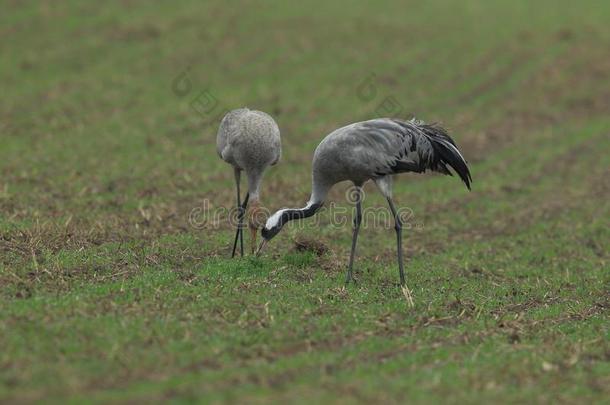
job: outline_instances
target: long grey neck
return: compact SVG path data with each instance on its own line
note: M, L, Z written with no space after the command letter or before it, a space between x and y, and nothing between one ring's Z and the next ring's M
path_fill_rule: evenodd
M325 200L329 190L331 186L321 183L315 181L314 179L312 187L312 193L308 202L304 208L294 210L299 212L298 216L302 214L304 219L315 214L320 208L323 204Z
M321 202L313 203L310 201L305 207L297 209L286 209L282 211L281 216L280 222L283 224L293 220L307 218L313 216L321 207L323 203Z
M330 187L320 185L314 183L311 196L305 207L293 209L284 209L279 211L274 215L280 215L279 222L283 225L292 220L307 218L313 216L322 206Z
M325 200L328 193L332 185L317 181L316 180L315 175L312 182L312 193L308 205L312 204L317 204L322 205Z
M248 191L251 201L258 201L260 194L260 188L262 177L262 173L260 173L253 171L248 172Z

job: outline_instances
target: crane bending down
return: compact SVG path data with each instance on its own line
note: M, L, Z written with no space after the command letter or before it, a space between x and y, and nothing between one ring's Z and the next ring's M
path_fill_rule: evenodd
M243 256L243 220L249 203L248 216L248 222L251 234L252 253L254 253L256 242L257 224L256 220L260 205L260 186L263 175L268 166L277 164L281 156L281 142L279 129L272 117L263 112L243 108L230 111L225 115L221 122L217 135L217 152L222 159L233 166L237 193L238 223L231 257L235 256L238 239L239 239L241 256ZM242 169L246 172L248 183L248 191L242 203L240 196L240 180Z
M310 217L321 207L331 187L338 182L348 180L354 183L356 190L356 211L353 230L351 250L346 281L352 280L352 270L358 234L362 217L362 185L369 180L373 180L381 192L386 198L394 218L397 241L397 257L401 285L406 285L403 266L401 221L392 199L392 175L407 172L422 173L429 170L451 175L448 166L456 172L470 190L471 175L465 160L452 139L442 127L416 120L404 121L396 119L381 118L352 124L336 130L325 137L315 150L312 171L312 193L306 207L298 209L281 209L270 216L261 231L262 241L258 250L258 254L270 239L277 235L286 223L293 220Z

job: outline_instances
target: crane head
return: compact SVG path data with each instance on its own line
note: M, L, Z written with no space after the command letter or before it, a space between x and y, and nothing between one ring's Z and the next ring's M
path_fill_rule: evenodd
M257 257L259 255L267 243L280 232L282 228L285 221L283 214L288 209L283 209L278 211L268 218L265 224L261 230L261 234L262 240L256 253Z
M319 208L323 205L323 201L309 201L306 207L298 209L291 209L287 208L281 209L276 212L268 218L264 226L261 230L261 235L263 239L256 253L258 256L266 244L281 231L282 227L287 223L292 220L306 218L314 215Z

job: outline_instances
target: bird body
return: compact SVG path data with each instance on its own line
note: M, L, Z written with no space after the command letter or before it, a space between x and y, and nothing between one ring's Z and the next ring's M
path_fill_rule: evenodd
M228 112L221 122L217 137L217 152L222 159L238 170L244 170L248 177L248 191L250 195L250 200L256 200L260 192L260 185L264 172L268 167L277 163L281 156L281 145L280 132L277 124L271 116L263 112L242 108Z
M322 202L331 186L342 181L348 180L359 186L369 180L379 180L387 176L407 172L415 172L420 173L431 170L447 174L451 174L447 169L447 165L453 166L468 187L470 187L470 174L463 158L453 141L441 127L414 120L404 121L383 118L356 123L337 129L325 137L315 150L312 167L314 190L318 191L314 199Z
M352 124L333 131L323 139L315 150L312 165L312 193L309 201L305 207L298 209L282 209L271 216L262 230L263 242L260 249L280 231L284 224L292 220L311 216L321 207L329 191L336 183L347 180L353 182L357 190L357 210L354 220L354 230L348 275L350 280L356 243L361 217L361 187L367 180L373 180L387 200L395 219L398 244L399 265L402 283L404 284L404 277L402 267L401 224L392 200L392 176L406 172L415 172L420 173L430 170L451 175L448 166L454 169L470 190L471 177L467 164L454 142L444 129L437 125L430 125L418 120L405 121L386 118L380 118Z
M264 112L242 108L228 112L221 122L217 135L217 153L225 161L233 166L237 190L237 202L239 213L239 223L233 250L234 256L238 235L241 242L241 250L243 256L243 237L241 233L242 221L245 209L250 205L248 213L249 221L253 242L253 251L255 245L257 225L254 220L260 205L260 189L262 178L266 169L278 162L281 156L281 140L278 126L272 117ZM242 204L240 197L240 187L241 172L245 170L248 182L248 191Z

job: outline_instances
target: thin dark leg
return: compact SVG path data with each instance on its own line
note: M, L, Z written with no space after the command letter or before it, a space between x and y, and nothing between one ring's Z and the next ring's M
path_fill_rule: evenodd
M239 223L238 230L240 242L240 254L242 258L244 254L243 241L243 233L242 220L248 200L248 193L239 211ZM236 171L236 180L239 188L240 180L239 182L240 178L241 171ZM238 196L238 198L237 203L239 208L240 201Z
M402 224L399 216L392 201L391 197L388 197L387 200L395 220L395 227L397 239L397 257L399 268L400 280L401 286L406 286L404 271L403 263L402 244Z
M243 203L241 207L240 206L239 217L238 228L240 244L240 256L243 257L244 255L243 231L243 220L248 201L249 194L247 193Z
M234 168L234 173L236 186L237 196L237 201L236 201L238 212L238 226L236 232L235 239L232 251L231 257L233 258L235 255L237 245L238 237L240 241L240 248L242 258L243 256L243 230L241 225L243 216L248 199L248 194L246 197L242 205L240 194L240 184L241 170L237 168Z
M244 252L243 251L243 220L249 197L249 193L247 193L242 205L238 205L238 223L235 236L232 253L232 258L234 257L237 246L238 238L241 242L241 256L243 257Z
M346 284L353 280L352 273L356 247L358 235L360 227L362 217L361 202L361 191L360 187L357 187L356 214L354 218L353 227L353 232L351 250L348 268L346 279Z
M234 173L237 193L236 204L238 212L238 219L241 212L241 208L240 210L241 205L240 188L240 178L241 172L238 168L234 168ZM239 226L238 225L237 229L231 257L232 259L235 255L235 253L237 244L237 240L239 236L240 230Z

